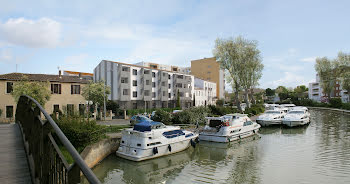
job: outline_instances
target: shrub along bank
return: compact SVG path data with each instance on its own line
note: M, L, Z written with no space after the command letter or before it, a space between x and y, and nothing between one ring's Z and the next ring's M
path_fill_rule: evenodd
M239 113L238 109L236 108L229 107L211 106L203 106L199 107L193 107L174 114L161 110L157 110L154 117L152 117L152 120L162 122L166 124L195 124L197 123L202 124L206 122L205 117L212 116L222 116L227 114L238 113ZM260 105L252 105L252 107L251 108L247 108L244 113L249 115L250 116L256 115L261 113L265 111L263 105L259 104Z
M321 102L321 103L310 99L306 99L294 101L293 103L298 106L304 106L317 107L321 107L336 108L341 109L350 110L350 103L342 103L341 99L339 98L331 98L329 101L329 103L325 103Z

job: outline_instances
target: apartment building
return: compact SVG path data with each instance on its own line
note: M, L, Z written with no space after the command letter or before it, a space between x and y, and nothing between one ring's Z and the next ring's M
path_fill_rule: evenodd
M13 86L16 82L22 80L24 76L28 81L33 81L50 82L48 87L51 91L51 95L50 100L46 103L44 108L48 113L52 113L57 110L71 112L78 112L83 113L85 107L86 101L82 95L82 88L88 81L84 79L77 76L71 76L61 75L61 71L58 75L36 74L11 73L0 75L0 109L2 110L2 114L0 114L0 122L14 122L14 120L16 109L16 103L14 99L11 94L13 90Z
M192 92L194 88L194 77L187 74L177 72L174 70L166 70L170 68L162 68L162 70L158 64L158 67L146 65L146 66L139 64L130 64L105 60L102 60L94 70L94 81L105 81L106 85L111 87L111 93L108 98L110 100L117 101L121 108L126 109L156 108L175 107L176 105L177 96L179 96L181 107L186 108L192 106L192 98L193 100Z
M212 82L216 83L216 94L218 99L224 99L225 89L225 76L224 72L225 71L220 68L220 64L216 61L215 57L211 57L213 58L206 58L202 59L194 60L191 61L191 74L198 78L206 80Z
M195 86L194 90L195 102L195 106L199 106L214 105L216 104L217 95L216 94L216 83L212 82L197 78L194 78L194 86Z
M309 83L309 88L308 95L309 99L311 99L320 102L325 102L328 97L328 95L323 93L323 91L321 86L320 79L319 75L317 73L316 78L316 82L312 83ZM349 102L349 95L347 91L342 89L342 88L339 81L336 81L336 83L334 87L334 89L331 93L331 99L332 97L337 98L341 98L344 103L347 102Z
M147 67L154 69L157 69L169 71L173 72L178 73L190 74L191 70L190 69L192 68L188 67L183 67L168 65L154 63L146 62L138 62L140 63L135 63L135 65L137 65Z

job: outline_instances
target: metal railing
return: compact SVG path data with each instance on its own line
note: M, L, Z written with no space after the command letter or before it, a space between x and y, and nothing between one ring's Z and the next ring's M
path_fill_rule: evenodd
M33 184L34 183L57 183L61 184L68 183L79 183L81 179L80 170L84 174L86 178L90 183L99 184L100 182L64 134L55 122L40 104L34 98L24 95L26 96L21 96L18 102L16 112L16 121L20 126L23 137L26 152L30 169ZM68 164L54 138L52 133L55 133L56 136L70 154L74 161L72 165ZM45 121L41 119L41 112L46 119Z

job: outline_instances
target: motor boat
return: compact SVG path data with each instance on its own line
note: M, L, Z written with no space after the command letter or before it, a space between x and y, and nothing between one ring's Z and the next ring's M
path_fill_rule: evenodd
M180 129L180 127L176 126L167 126L160 122L150 121L146 121L135 124L133 128L124 129L122 132L122 136L120 145L116 153L119 156L126 159L134 161L140 161L150 159L167 155L182 151L186 149L192 145L194 148L198 140L198 134L193 132Z
M286 114L285 110L283 109L278 109L274 110L269 110L265 111L265 113L261 115L257 118L256 122L262 126L277 125L281 125L283 119Z
M203 130L199 133L199 140L209 141L214 142L229 142L237 140L256 134L261 126L255 122L254 122L245 114L240 114L237 113L233 114L229 114L219 117L207 117L207 123Z
M310 114L308 110L308 108L304 107L293 107L284 117L283 121L282 122L283 124L288 126L291 127L304 125L310 123Z

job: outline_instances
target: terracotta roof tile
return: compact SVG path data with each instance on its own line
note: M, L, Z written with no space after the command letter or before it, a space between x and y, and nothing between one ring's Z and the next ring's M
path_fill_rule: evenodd
M16 73L10 73L6 74L0 75L0 80L14 80L14 81L23 79L23 77L27 77L29 81L46 81L53 82L72 83L88 83L89 81L85 79L81 79L77 76L70 76L64 75L58 76L60 75L39 74L34 74Z

